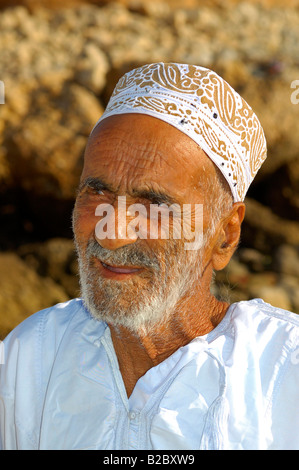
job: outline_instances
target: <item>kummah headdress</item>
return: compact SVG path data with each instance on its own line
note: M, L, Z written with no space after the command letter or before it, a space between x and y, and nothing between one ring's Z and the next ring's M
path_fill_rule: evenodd
M118 82L110 99L106 109L96 125L104 119L112 115L131 113L146 114L165 121L190 137L202 148L222 173L230 186L235 202L243 201L249 187L257 172L266 158L267 151L265 137L261 124L252 109L240 95L224 80L214 72L201 66L173 63L153 63L133 70L125 74Z

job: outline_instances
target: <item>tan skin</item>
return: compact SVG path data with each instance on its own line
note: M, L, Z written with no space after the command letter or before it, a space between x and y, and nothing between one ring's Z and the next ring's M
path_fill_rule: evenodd
M212 179L215 174L215 166L193 140L170 125L152 117L144 115L131 114L110 117L97 126L89 140L85 153L83 170L81 178L82 183L89 177L100 178L111 185L111 191L104 191L105 202L114 203L116 196L125 195L129 204L149 202L135 192L153 189L167 194L181 204L205 204L207 192L200 183L203 166ZM127 394L130 396L138 379L149 369L163 361L180 347L187 344L196 337L204 335L216 327L225 315L229 305L216 299L210 292L210 286L213 270L221 270L227 265L239 241L241 224L245 213L244 203L235 203L229 213L219 222L214 235L205 248L203 255L204 270L201 284L188 297L181 299L169 321L152 335L134 334L123 328L115 329L113 325L109 325L114 346ZM90 238L95 238L95 226L98 220L94 213L99 201L97 197L88 195L83 188L77 199L74 213L75 224L74 229L81 246L85 247ZM135 243L136 239L124 238L108 239L98 240L104 247L113 250L130 243ZM147 240L142 241L154 248L158 242L160 249L167 240ZM209 214L204 212L204 231L209 223Z

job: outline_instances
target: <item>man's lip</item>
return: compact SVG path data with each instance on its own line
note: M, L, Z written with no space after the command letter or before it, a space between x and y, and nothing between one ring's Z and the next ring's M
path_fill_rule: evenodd
M112 266L107 264L102 261L101 262L101 263L105 269L118 274L129 274L140 271L143 268L137 267L119 266Z

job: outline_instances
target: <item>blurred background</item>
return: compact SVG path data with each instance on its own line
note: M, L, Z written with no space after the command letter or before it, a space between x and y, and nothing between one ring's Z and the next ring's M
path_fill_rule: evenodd
M72 242L71 215L87 137L103 110L118 78L133 67L156 61L172 61L196 64L211 68L221 75L249 102L261 120L268 142L268 157L248 193L246 215L239 249L226 269L217 274L213 290L218 295L231 298L231 302L259 297L276 306L299 313L299 102L299 96L290 85L299 78L299 1L277 0L243 2L191 0L181 1L136 0L110 1L51 0L0 1L0 79L5 85L5 102L0 108L0 339L25 318L38 310L79 295L77 265Z

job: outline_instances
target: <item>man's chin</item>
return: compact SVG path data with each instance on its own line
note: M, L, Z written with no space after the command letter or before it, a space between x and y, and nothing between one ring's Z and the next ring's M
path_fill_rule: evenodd
M93 318L98 321L102 321L109 325L109 327L112 327L116 330L121 329L125 329L129 331L133 334L141 335L142 334L147 334L151 331L157 329L161 322L156 320L155 322L147 320L141 312L134 312L134 314L126 312L124 316L123 312L115 311L112 313L103 312L97 308L88 304L86 307L90 313Z
M135 276L125 281L121 281L101 278L91 265L86 266L79 257L80 282L82 297L86 308L95 319L105 322L111 326L125 328L135 333L146 332L153 332L165 324L174 313L180 300L193 288L194 282L198 283L199 270L188 263L182 264L177 257L175 265L168 267L167 274L156 276ZM192 273L195 268L196 273Z
M139 334L156 329L164 323L167 316L163 308L163 300L154 295L148 295L148 298L146 299L143 291L141 298L139 300L138 295L132 295L127 296L123 295L108 298L104 295L99 298L88 292L82 288L82 298L86 308L94 319L98 321L102 321L115 328L124 328L133 333Z

